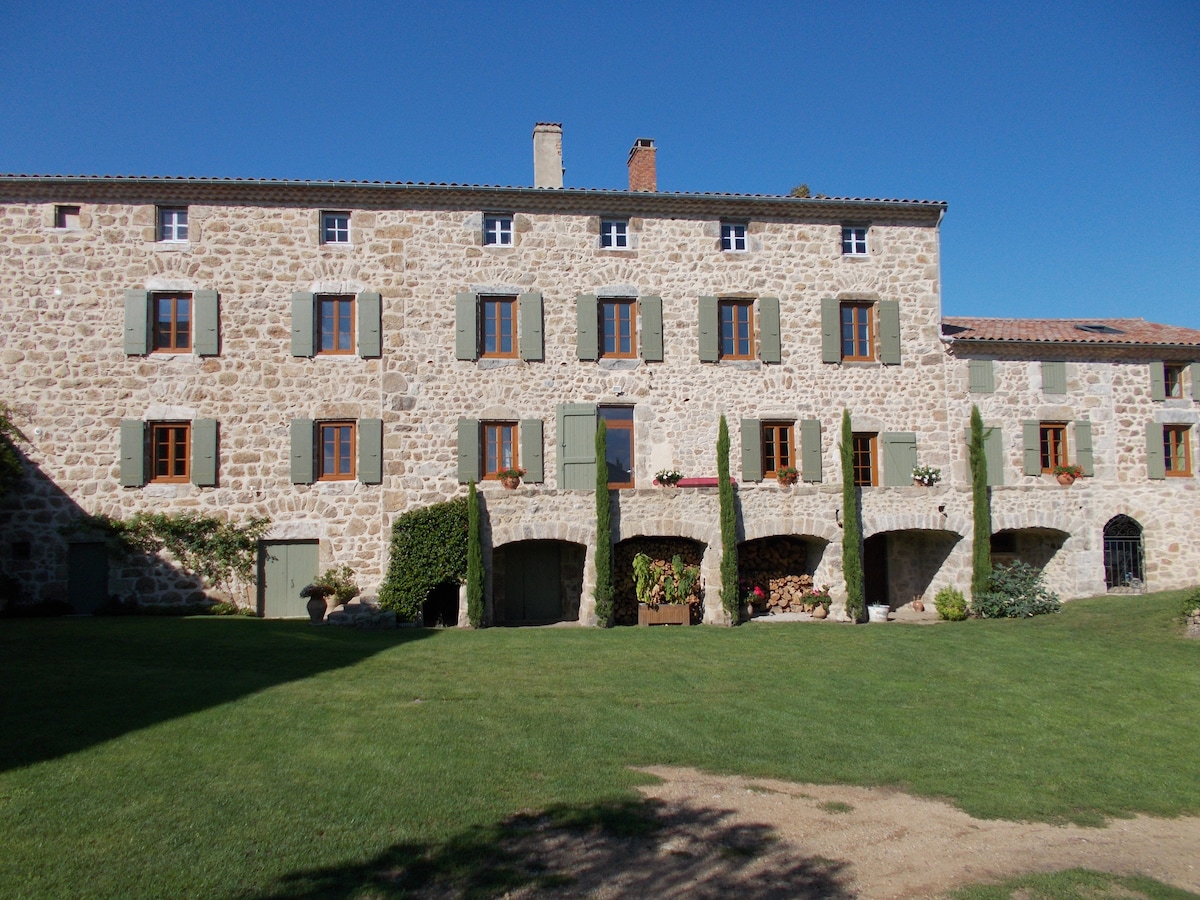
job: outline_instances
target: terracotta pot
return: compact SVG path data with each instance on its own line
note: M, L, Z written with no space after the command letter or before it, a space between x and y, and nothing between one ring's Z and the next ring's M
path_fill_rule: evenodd
M518 477L505 477L500 479L502 484L505 489L513 490L520 486L522 480Z
M828 613L824 605L819 604L812 610L812 618L819 620L827 618Z
M313 595L307 600L306 609L310 617L310 624L322 624L328 610L326 599L323 595Z
M923 601L919 600L914 600L912 604L913 610L917 612L924 612L925 608Z
M795 485L798 481L798 476L786 476L777 478L781 486L790 486Z
M1059 483L1068 486L1074 483L1076 476L1068 473L1063 473L1056 476Z

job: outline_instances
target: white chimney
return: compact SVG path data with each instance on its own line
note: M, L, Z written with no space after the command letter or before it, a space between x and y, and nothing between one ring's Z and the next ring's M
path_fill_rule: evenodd
M534 186L540 188L563 188L562 141L562 123L536 123L533 133L534 171Z

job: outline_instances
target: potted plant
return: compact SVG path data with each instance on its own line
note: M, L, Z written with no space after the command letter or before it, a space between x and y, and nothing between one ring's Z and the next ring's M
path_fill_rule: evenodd
M869 622L887 622L890 609L889 605L885 604L870 604L868 608Z
M310 616L310 622L317 624L323 621L328 611L347 603L359 594L359 587L353 578L353 570L347 565L327 570L300 591L300 596L309 599L306 608Z
M796 484L799 478L799 472L797 468L789 465L777 469L776 476L781 485L788 486Z
M912 471L912 478L915 485L926 487L931 487L941 481L941 469L929 466L915 466Z
M804 597L804 605L812 605L811 616L818 620L827 618L831 602L831 586L827 584L819 588L815 586L806 591Z
M496 474L498 479L506 489L514 489L518 487L526 473L524 468L517 466L499 470Z
M1072 485L1076 479L1082 477L1083 471L1080 465L1067 465L1057 465L1053 467L1052 474L1056 476L1059 483L1065 485Z
M638 625L691 625L691 615L690 596L699 579L700 571L698 566L685 564L678 554L674 556L669 566L664 563L657 563L644 553L638 553L633 561L636 594L639 606Z
M659 486L674 487L683 477L679 471L665 469L660 471L655 475L654 484Z

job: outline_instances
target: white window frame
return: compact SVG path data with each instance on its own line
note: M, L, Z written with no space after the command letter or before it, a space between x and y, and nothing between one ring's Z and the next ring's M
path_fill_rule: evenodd
M166 243L186 243L188 239L188 206L159 206L158 211L158 241Z
M603 219L601 222L600 243L601 248L618 249L625 249L629 248L628 235L628 219Z
M321 244L344 245L350 244L350 224L351 214L346 211L326 211L321 214Z
M483 228L483 244L489 246L500 246L505 247L513 245L513 220L511 215L499 214L485 214Z
M721 222L721 248L723 252L746 252L748 248L747 237L748 227L746 223L732 222Z
M853 226L847 225L842 227L842 255L847 256L864 256L868 255L867 235L869 228L865 226Z

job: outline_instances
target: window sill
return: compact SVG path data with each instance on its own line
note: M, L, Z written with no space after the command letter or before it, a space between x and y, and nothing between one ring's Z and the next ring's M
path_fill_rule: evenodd
M723 358L718 360L717 365L744 371L760 371L763 365L762 360L750 359L731 359Z
M639 358L633 357L601 357L597 363L599 369L610 371L626 371L638 368L642 362Z
M519 366L526 361L519 358L497 357L481 357L476 362L477 369L486 370L499 369L507 367Z
M154 245L155 251L170 252L188 251L192 248L191 242L187 241L155 241Z

